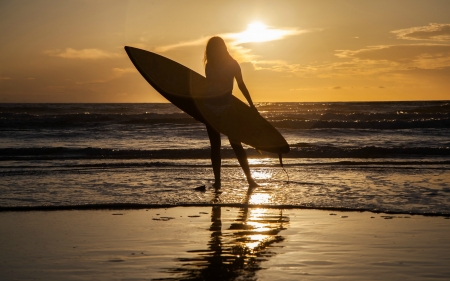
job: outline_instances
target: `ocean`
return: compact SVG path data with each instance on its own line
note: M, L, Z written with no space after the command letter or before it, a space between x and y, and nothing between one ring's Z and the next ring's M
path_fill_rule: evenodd
M306 208L340 210L354 210L403 214L450 215L450 101L419 101L411 102L256 103L259 113L277 128L291 146L291 151L283 157L286 173L279 165L277 155L258 151L245 145L253 176L261 186L251 192L226 137L222 137L222 186L220 190L212 189L213 175L209 157L209 140L204 126L172 105L163 103L117 104L0 104L0 210L10 210L106 208L141 208L183 206L230 206L255 205L278 208ZM196 188L204 185L207 190L199 192Z

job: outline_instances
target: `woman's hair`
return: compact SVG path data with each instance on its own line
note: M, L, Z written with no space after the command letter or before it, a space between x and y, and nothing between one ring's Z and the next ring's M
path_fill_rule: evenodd
M213 65L227 60L232 58L228 52L226 45L224 41L221 37L215 36L208 40L205 51L203 61L205 66L208 62L209 63Z

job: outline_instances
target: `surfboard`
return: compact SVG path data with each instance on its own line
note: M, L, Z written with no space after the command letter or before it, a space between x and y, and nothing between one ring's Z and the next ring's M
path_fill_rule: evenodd
M135 67L151 86L170 102L197 120L210 125L233 140L237 140L248 145L253 147L258 150L279 154L288 153L290 148L283 136L266 120L256 111L234 96L232 98L231 106L227 107L223 110L215 110L215 108L210 106L211 96L207 96L207 82L205 77L186 67L172 60L158 54L132 47L125 46L125 50Z

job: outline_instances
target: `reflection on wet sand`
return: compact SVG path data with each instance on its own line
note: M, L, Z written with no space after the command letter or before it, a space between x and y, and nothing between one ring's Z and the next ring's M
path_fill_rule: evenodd
M237 278L244 280L256 280L256 271L262 269L261 262L266 260L276 254L271 248L278 247L274 244L284 241L284 237L279 235L280 231L285 229L289 222L289 218L283 215L282 210L271 209L249 208L248 207L240 209L238 216L233 222L222 222L222 212L227 207L213 206L211 216L211 226L208 228L211 233L207 249L193 250L187 252L192 253L193 257L177 259L182 263L181 267L167 270L175 277L158 280L234 280ZM248 195L245 201L247 203L253 201L252 196L258 196L258 194L253 194L250 189Z

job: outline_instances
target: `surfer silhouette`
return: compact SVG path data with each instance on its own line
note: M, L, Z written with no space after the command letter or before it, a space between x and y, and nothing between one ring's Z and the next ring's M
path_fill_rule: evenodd
M228 52L225 42L221 37L216 36L209 39L207 43L204 58L205 72L208 85L207 94L212 97L207 105L218 114L231 107L231 102L234 79L236 79L239 88L247 100L250 107L256 110L242 76L241 69L238 63L231 56ZM220 151L221 145L221 140L220 133L210 125L205 123L210 141L211 147L211 159L215 180L214 187L219 188L221 185L221 155ZM240 141L229 138L230 144L233 149L246 177L250 187L257 187L258 185L252 177L250 171L246 153Z

